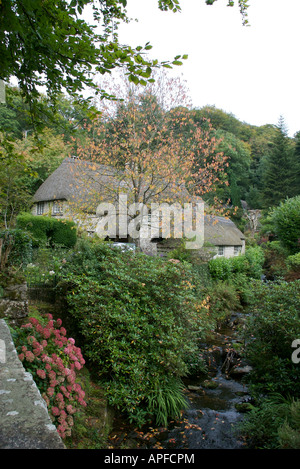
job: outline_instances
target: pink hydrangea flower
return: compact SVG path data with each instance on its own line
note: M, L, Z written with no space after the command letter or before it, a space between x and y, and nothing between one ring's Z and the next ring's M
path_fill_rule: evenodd
M38 369L36 373L37 373L37 374L41 379L45 379L46 378L46 374L44 370L40 369Z
M31 317L30 319L29 317L29 322L33 325L35 326L39 324L38 320L35 318Z
M49 339L51 335L51 333L49 329L47 328L43 328L42 336L46 339Z
M54 416L58 416L60 415L60 411L58 407L52 407L51 411Z
M77 410L70 404L69 403L66 407L67 412L71 415L77 412Z
M47 394L50 398L51 397L54 395L54 389L53 387L49 387L47 390Z
M25 359L30 362L33 362L35 358L34 354L30 351L27 350L25 353Z

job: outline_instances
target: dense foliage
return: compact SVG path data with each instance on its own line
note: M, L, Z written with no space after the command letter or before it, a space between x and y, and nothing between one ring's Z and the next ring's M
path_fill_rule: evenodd
M12 267L13 266L17 268L23 267L27 265L31 261L32 257L32 240L30 235L22 230L18 229L9 229L0 231L0 270L3 272Z
M299 386L300 370L299 366L292 361L292 343L300 334L300 323L299 319L300 305L300 280L292 282L281 281L277 282L259 283L255 284L255 295L247 328L247 337L248 343L246 351L249 358L254 365L255 370L253 378L255 382L255 387L262 392L280 392L285 395L299 395L300 390Z
M66 263L62 273L67 283L67 298L70 311L76 322L78 330L83 337L83 348L85 355L96 369L107 390L109 402L127 414L131 420L141 424L150 418L156 418L158 424L165 424L168 417L176 416L185 407L180 378L187 373L186 357L195 350L197 345L196 339L203 335L210 325L205 304L195 290L188 266L139 253L121 252L99 242L82 242Z
M283 247L291 254L296 254L300 248L300 196L296 196L296 197L285 200L269 214L269 221L271 228Z
M246 347L245 351L247 359L252 364L253 368L248 380L252 395L255 400L255 407L246 417L242 426L242 433L247 436L249 446L256 448L299 448L300 437L299 430L300 408L299 404L300 382L300 370L297 358L300 352L294 349L295 341L300 335L300 323L299 319L300 303L300 280L288 282L282 280L277 282L257 283L253 286L255 293L252 298L251 312L247 320L245 332ZM292 357L296 354L296 360Z
M289 397L284 397L278 393L274 393L261 401L259 406L254 409L246 418L242 426L243 432L248 438L248 446L252 449L300 449L300 434L299 430L300 426L300 400Z
M252 247L248 246L244 255L237 256L229 258L221 257L217 257L209 261L209 269L211 274L213 278L222 280L232 278L237 274L246 274L250 278L254 278L259 279L262 274L262 268L264 260L264 252L260 246Z

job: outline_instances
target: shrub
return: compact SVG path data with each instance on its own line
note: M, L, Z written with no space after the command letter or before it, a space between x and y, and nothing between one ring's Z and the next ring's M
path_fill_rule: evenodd
M278 431L279 443L281 448L288 449L300 449L300 399L295 400L293 399L289 407L289 411L286 417L285 421Z
M42 216L35 216L28 213L20 214L17 218L17 228L30 232L32 235L35 246L39 246L42 244L49 243L52 245L56 244L71 248L76 244L77 237L76 230L76 226L73 221L63 220L57 220L54 218Z
M263 271L264 255L263 249L259 246L247 247L245 254L229 258L219 257L214 258L209 261L209 268L212 278L220 280L225 280L232 279L237 274L245 273L248 277L257 279L261 277Z
M54 244L64 246L68 248L74 247L76 243L77 238L76 227L75 223L73 221L65 220L55 220L53 227L52 240Z
M236 290L233 284L223 281L216 281L211 287L207 288L206 292L209 298L209 314L215 321L219 325L229 317L233 311L239 309L239 301Z
M73 256L68 258L64 270L64 277L68 287L67 299L70 311L83 338L83 348L85 355L104 383L109 403L128 415L129 419L139 425L154 417L157 409L161 409L156 417L160 423L177 414L184 401L180 391L180 378L187 373L186 356L195 349L196 335L205 333L209 320L206 309L201 310L201 300L191 280L191 270L188 265L164 260L160 258L147 256L141 253L123 252L111 248L100 242L80 242Z
M253 387L260 392L280 392L285 395L300 393L300 370L299 365L293 363L291 358L292 352L292 342L300 336L300 323L299 319L300 303L300 280L292 282L271 282L266 284L256 283L252 309L248 319L245 334L247 343L246 352L247 357L253 365L254 369L250 376Z
M289 421L294 428L294 420L291 418L293 403L290 399L286 399L278 393L274 393L261 401L259 401L257 406L249 413L245 417L243 422L239 425L240 430L247 439L247 446L252 449L267 449L292 448L291 443L293 436L291 433L287 434L287 422ZM294 434L297 433L294 429ZM299 403L297 407L299 408ZM299 439L299 431L298 436Z
M299 270L300 268L300 251L299 253L289 256L288 257L286 262L288 267L289 268L295 270Z
M287 248L290 254L294 254L298 252L300 248L300 195L290 199L286 199L285 201L280 203L279 207L273 210L270 216L271 218L271 222L274 228L274 233L278 238L283 247Z
M209 262L209 270L211 275L213 279L224 280L228 279L231 277L232 271L232 264L229 259L228 259L224 257L218 257L211 259Z
M233 257L229 259L228 259L231 265L231 272L234 274L245 274L249 268L249 263L248 258L244 255L241 255Z
M298 253L287 257L286 262L287 267L289 270L299 274L300 272L300 252Z
M24 265L30 262L32 258L32 240L30 235L26 233L19 229L9 229L0 231L0 239L1 243L0 256L1 270L4 270L6 267L14 265L14 266L19 267Z
M246 249L245 256L246 260L248 261L246 265L246 271L245 273L251 278L256 279L260 279L263 272L264 257L264 253L262 248L259 246L252 246L254 247L249 247Z
M235 288L236 294L239 299L241 306L247 306L251 303L253 295L254 295L253 285L252 284L253 280L248 277L245 273L236 273L233 277L231 281L233 287Z
M75 344L74 339L66 337L66 331L63 327L60 319L54 320L51 314L47 315L48 321L46 322L33 317L29 319L29 322L20 328L16 333L16 348L19 353L19 357L27 371L31 373L48 407L50 417L57 428L58 432L63 439L71 434L71 430L73 425L73 414L77 412L80 406L85 406L84 396L84 392L81 387L76 381L76 372L81 369L85 362L82 356L81 351Z
M281 245L279 241L272 241L266 243L264 247L264 254L265 258L264 265L264 271L267 277L272 279L285 276L287 270L286 261L288 254L286 249Z

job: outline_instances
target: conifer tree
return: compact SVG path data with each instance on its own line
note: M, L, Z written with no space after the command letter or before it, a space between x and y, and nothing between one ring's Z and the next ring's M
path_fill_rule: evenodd
M293 196L296 196L300 194L300 131L295 134L295 139L294 160L294 184L292 189L293 191Z
M288 136L283 117L281 116L278 123L275 136L273 142L273 149L268 156L266 162L265 172L263 176L264 181L263 194L263 202L265 207L277 205L287 197L291 197L293 194L293 188L295 184L294 164L293 152L290 140Z

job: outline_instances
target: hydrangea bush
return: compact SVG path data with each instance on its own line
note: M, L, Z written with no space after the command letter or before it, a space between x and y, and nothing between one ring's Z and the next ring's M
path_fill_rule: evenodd
M85 394L80 385L76 381L76 372L81 369L85 362L80 348L76 347L74 338L66 338L66 331L62 324L61 319L54 320L51 314L48 314L45 323L33 317L29 319L29 322L21 327L18 334L18 344L17 349L19 353L19 357L27 371L31 373L48 407L49 414L60 435L63 439L71 434L73 423L73 415L78 411L81 406L87 406L84 398Z

